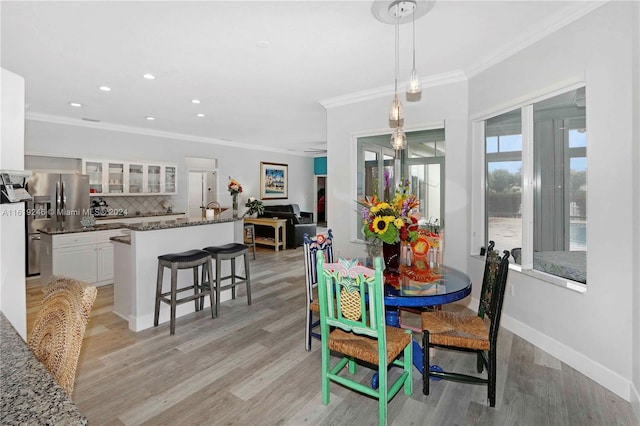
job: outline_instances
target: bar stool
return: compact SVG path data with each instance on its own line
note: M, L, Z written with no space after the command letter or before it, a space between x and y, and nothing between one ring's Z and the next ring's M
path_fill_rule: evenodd
M215 313L217 316L220 311L220 294L221 290L232 289L232 299L235 299L235 287L240 284L246 283L246 288L248 305L251 305L251 285L249 264L248 257L248 245L237 243L230 243L222 246L212 246L202 249L210 254L212 259L215 259L216 267L216 279L211 285L215 285L216 295L216 302ZM245 273L244 277L236 274L236 266L235 261L238 256L244 256ZM231 274L222 278L221 268L221 264L222 260L231 260ZM222 281L231 279L231 283L223 286Z
M255 261L256 257L256 250L255 233L255 229L254 224L250 223L244 223L244 231L245 229L244 240L247 244L248 243L250 242L252 247L253 258ZM251 235L251 239L249 242L247 238L247 233Z
M158 256L158 267L155 306L154 327L158 326L161 301L170 305L170 335L175 335L175 318L177 305L195 300L195 310L198 311L202 309L202 303L198 304L198 300L209 294L211 304L212 318L215 318L214 307L213 292L208 285L198 282L198 267L202 265L203 282L206 276L210 278L212 276L211 265L211 256L207 251L201 250L191 250L186 252L167 254ZM177 273L179 269L189 269L193 268L193 285L178 289L177 286ZM162 294L163 274L165 266L171 269L171 290ZM177 295L181 292L193 289L194 294L177 299Z

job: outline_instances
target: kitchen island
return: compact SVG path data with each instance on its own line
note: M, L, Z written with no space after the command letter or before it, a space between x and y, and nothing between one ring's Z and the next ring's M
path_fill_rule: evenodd
M158 256L170 253L176 253L194 249L201 249L208 246L219 245L235 242L242 242L243 228L242 218L234 219L200 220L174 220L125 225L131 232L129 237L112 237L114 245L114 312L128 321L130 330L138 332L153 327ZM178 275L179 287L193 281L192 270L179 270ZM194 312L194 304L188 303L177 306L176 318ZM160 315L160 323L169 321L169 309L165 306L161 306ZM163 291L170 289L170 274L164 273ZM231 290L221 292L221 301L230 300ZM230 265L224 264L222 274L229 275ZM209 306L209 299L205 297L205 307ZM243 268L243 264L238 264L237 268Z

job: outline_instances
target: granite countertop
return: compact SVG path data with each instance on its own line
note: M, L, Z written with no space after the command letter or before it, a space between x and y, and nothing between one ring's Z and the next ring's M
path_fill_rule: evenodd
M190 219L182 219L148 222L143 223L127 224L125 227L134 231L143 231L167 229L185 227L204 225L208 225L218 223L222 223L238 221L242 221L244 218L239 217L237 218L204 220L196 219L198 220Z
M2 313L0 313L0 357L1 361L0 370L0 421L3 425L48 424L52 425L63 424L83 425L87 424L87 419L78 409L66 393L57 383L43 365L35 356Z
M145 217L167 216L180 215L185 215L185 212L173 212L169 213L165 211L161 211L157 212L149 212L138 214L111 215L103 216L95 216L97 222L102 220L121 219L127 219Z
M89 227L76 226L72 227L62 228L58 228L50 227L38 229L39 232L44 234L53 235L70 233L89 232L109 230L119 229L123 228L127 228L127 225L123 223L112 223L110 224L97 224L93 226Z
M42 228L38 231L44 234L53 235L84 232L89 232L120 229L127 229L135 231L144 231L166 229L204 225L237 221L241 221L244 219L240 217L238 218L202 220L198 219L196 220L184 218L135 223L122 223L100 224L89 227L81 227L83 226L64 228Z

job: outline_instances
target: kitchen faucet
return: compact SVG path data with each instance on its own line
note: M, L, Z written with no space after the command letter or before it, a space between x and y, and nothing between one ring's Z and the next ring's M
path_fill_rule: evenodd
M220 213L221 207L219 203L216 201L215 201L208 202L203 211L203 217L205 216L206 210L210 208L213 204L214 205L216 206L218 211L218 216ZM214 208L214 220L216 217L216 211Z

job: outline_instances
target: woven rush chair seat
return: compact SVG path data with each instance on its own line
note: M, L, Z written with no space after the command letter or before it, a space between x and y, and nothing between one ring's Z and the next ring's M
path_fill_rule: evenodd
M344 331L338 328L331 332L328 344L330 349L375 365L379 364L379 356L377 339ZM387 363L389 364L403 352L405 347L411 343L411 335L399 328L386 326L387 350Z
M423 312L421 316L422 330L429 330L430 344L462 347L479 350L489 350L490 346L489 334L489 330L483 319L475 315L460 315L455 313L443 311L435 311L431 312Z
M75 279L54 276L45 290L45 295L35 320L34 325L28 340L28 345L37 358L49 371L61 387L71 396L73 392L76 370L83 339L90 313L97 294L96 287Z
M320 308L318 300L317 288L312 290L312 295L313 299L312 300L309 304L309 310L318 313L320 312Z

